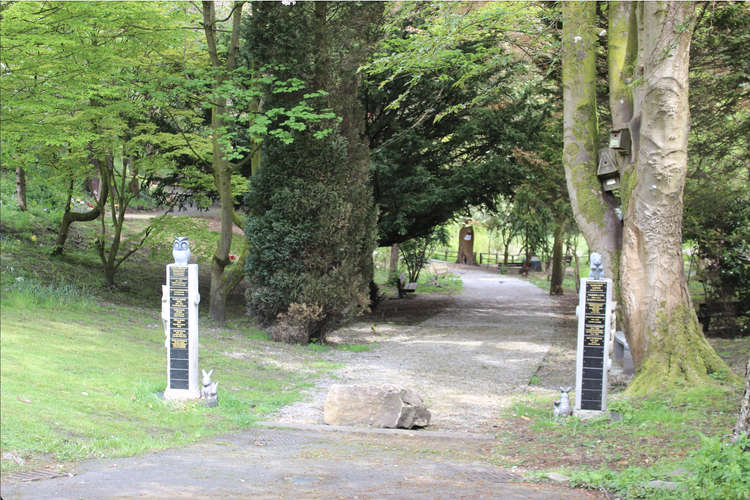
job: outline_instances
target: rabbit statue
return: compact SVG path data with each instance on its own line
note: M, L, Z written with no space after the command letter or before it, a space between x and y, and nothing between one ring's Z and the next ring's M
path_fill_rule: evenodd
M562 417L566 417L572 414L572 410L570 406L569 393L572 387L565 387L567 388L560 387L561 395L560 400L554 402L554 406L553 415L556 419Z
M202 369L202 377L201 381L202 385L201 390L201 398L208 400L210 396L211 384L212 386L211 376L214 370L212 369L207 372Z

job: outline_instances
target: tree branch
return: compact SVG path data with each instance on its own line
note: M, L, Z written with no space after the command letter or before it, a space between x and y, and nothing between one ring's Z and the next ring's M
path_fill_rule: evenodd
M235 69L236 62L239 51L239 42L242 7L245 1L236 1L234 4L232 14L232 28L229 52L227 57L226 68L229 72Z
M207 42L210 59L214 67L219 68L221 64L219 60L215 35L215 25L216 21L215 16L215 9L213 1L203 1L202 4L203 8L202 9L204 22L203 26Z
M144 231L144 235L140 242L133 247L120 258L116 263L113 270L117 270L122 262L123 262L131 255L144 246L146 240L154 228L150 224Z
M168 115L173 122L175 126L182 136L185 142L188 147L193 153L198 160L201 161L207 165L210 165L210 163L202 158L193 147L191 142L187 137L185 132L182 129L172 113L165 107L163 111Z

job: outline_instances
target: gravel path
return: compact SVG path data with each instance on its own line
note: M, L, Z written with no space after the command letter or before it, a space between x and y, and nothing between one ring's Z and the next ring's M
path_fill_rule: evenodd
M415 389L423 398L432 414L431 430L481 433L492 432L500 408L508 404L511 397L527 390L529 381L539 368L552 345L560 342L560 330L570 330L570 318L556 312L556 303L541 289L521 279L470 268L457 268L464 285L461 296L433 299L417 296L385 302L383 317L398 317L400 307L423 312L433 310L441 311L415 325L399 323L362 323L340 330L330 337L332 342L349 343L374 342L376 346L369 351L354 354L340 351L328 352L328 360L345 363L344 367L319 383L304 401L284 408L271 420L279 424L321 424L325 399L331 384L372 384L391 383Z
M460 297L422 296L385 302L373 322L361 323L334 333L330 340L346 343L375 342L374 349L357 353L337 349L323 352L321 356L344 365L329 378L319 382L302 402L283 408L265 427L213 438L189 446L122 459L91 460L78 464L75 475L27 483L3 483L3 499L78 498L288 498L437 499L482 498L551 500L604 498L600 493L525 482L520 470L504 469L490 464L501 410L515 395L532 389L527 383L534 374L543 372L553 381L557 368L545 371L547 352L560 365L561 356L569 356L571 337L576 333L570 317L556 313L558 303L530 283L517 279L472 269L458 269L465 285ZM434 418L427 430L359 429L329 427L321 424L324 399L332 383L393 383L413 387L422 394ZM566 378L569 370L559 370Z

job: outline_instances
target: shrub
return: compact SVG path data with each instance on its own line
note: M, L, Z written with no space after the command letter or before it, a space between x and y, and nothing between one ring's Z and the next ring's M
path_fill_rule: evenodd
M308 134L299 134L291 146L270 140L266 147L266 160L252 182L252 190L247 199L250 214L246 234L251 235L246 271L250 287L246 296L249 312L263 324L271 324L294 303L321 306L321 314L314 320L303 322L309 337L323 340L326 332L368 308L370 301L371 257L375 244L375 213L365 169L352 168L347 153L347 143L339 134L333 133L321 141Z
M270 332L271 339L279 342L307 344L310 339L310 333L315 330L315 326L323 317L323 309L320 305L312 304L314 305L292 303L289 307L287 312L278 314L278 320Z
M448 240L447 233L443 227L440 227L427 236L414 238L401 243L399 247L403 261L408 269L409 281L416 282L422 269L427 263L436 246L440 244L446 245Z

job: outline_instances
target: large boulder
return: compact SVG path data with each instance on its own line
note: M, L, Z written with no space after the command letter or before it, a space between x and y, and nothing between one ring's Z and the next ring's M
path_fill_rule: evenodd
M421 397L412 391L389 384L376 386L370 385L344 385L336 384L331 387L324 406L324 422L329 425L356 426L366 426L382 428L403 428L424 427L428 425L431 417L430 413L426 408Z

